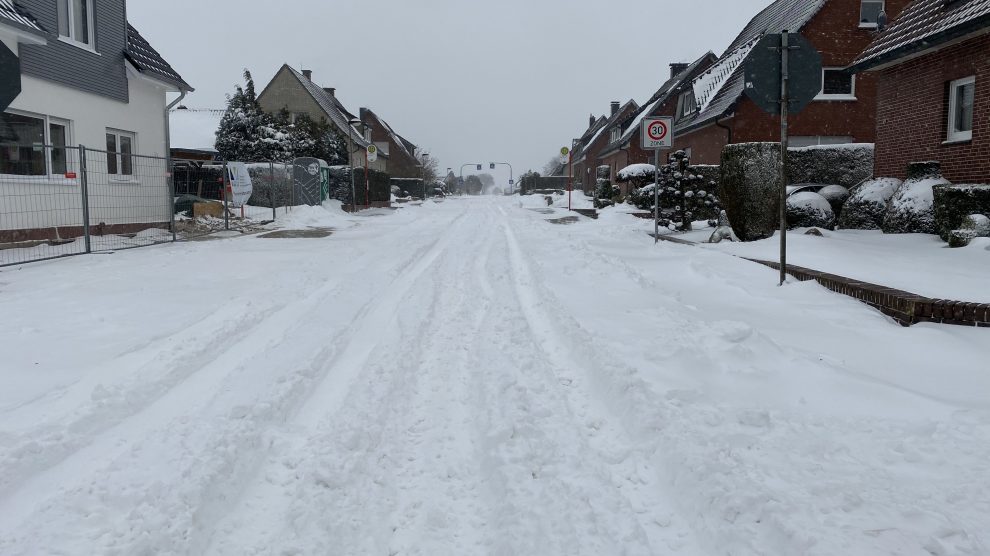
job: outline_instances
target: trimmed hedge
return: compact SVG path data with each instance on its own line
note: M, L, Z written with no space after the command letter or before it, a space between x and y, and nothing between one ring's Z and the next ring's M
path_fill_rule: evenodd
M366 200L370 203L388 203L391 199L391 179L389 174L375 170L369 169L367 185L365 179L365 168L357 168L354 183L354 188L356 193L358 206L364 205ZM352 205L351 192L352 185L351 176L352 169L348 167L331 167L329 173L329 195L331 199L339 200L345 205Z
M990 216L990 185L965 184L953 185L946 184L934 187L934 202L935 218L938 234L944 240L948 242L952 231L959 229L970 215L981 214Z
M861 143L857 144L832 145L792 148L788 149L788 176L790 184L811 183L830 185L839 185L849 188L873 177L874 159L874 145L870 143Z
M780 143L763 142L734 144L726 146L722 153L720 168L720 199L735 233L743 241L754 241L772 237L779 226L780 194L779 166L780 162Z

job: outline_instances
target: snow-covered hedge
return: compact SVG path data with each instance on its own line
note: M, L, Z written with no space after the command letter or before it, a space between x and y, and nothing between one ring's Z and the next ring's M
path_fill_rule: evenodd
M787 204L787 219L789 229L805 227L812 227L823 228L831 230L835 225L835 215L829 201L819 193L805 191L789 196Z
M902 183L898 178L878 178L866 182L853 190L851 196L844 204L839 216L838 224L840 228L847 229L878 230L882 228L889 201Z
M743 241L753 241L771 237L779 226L779 182L778 168L780 161L780 143L746 143L727 145L723 151L721 161L720 199L736 235Z
M977 185L960 184L956 185L941 185L934 188L934 196L935 218L938 232L944 241L949 241L949 235L953 230L957 230L968 216L974 214L990 215L990 185Z
M909 178L897 190L888 205L882 229L886 233L894 234L901 233L924 233L933 234L937 233L934 205L934 187L950 183L942 177L937 163L925 162L909 165L908 174Z
M845 187L838 185L829 185L818 191L818 194L825 198L829 203L833 211L837 218L840 216L843 206L850 196L850 191Z
M354 189L356 193L358 205L363 205L367 199L369 203L380 203L389 202L391 198L391 179L389 174L374 170L368 170L368 182L366 186L364 168L357 168L358 173L355 177ZM352 187L351 176L351 169L347 167L331 167L329 173L329 194L331 199L339 200L345 205L352 205L351 194Z
M650 181L654 180L656 171L656 167L651 164L634 164L624 168L617 173L617 181L621 183L631 181L635 179L642 179L646 178Z
M990 217L983 214L975 214L965 217L958 229L951 232L948 240L950 247L964 247L969 245L972 240L978 237L990 237Z
M253 206L268 207L282 207L291 204L293 183L292 178L293 166L289 164L265 164L247 164L248 172L251 177L253 190L248 204Z
M849 188L861 183L873 176L874 160L874 145L870 143L856 143L858 144L828 145L794 148L789 149L788 158L788 176L791 183L811 183L840 185Z

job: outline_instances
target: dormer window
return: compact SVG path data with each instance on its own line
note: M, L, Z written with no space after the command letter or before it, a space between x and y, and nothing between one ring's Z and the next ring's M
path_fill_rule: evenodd
M95 42L94 35L93 0L57 0L59 33L60 38L92 48Z
M882 0L861 0L861 11L859 27L862 28L874 29L878 27L878 23L881 12L883 12L885 7L885 2Z
M697 103L694 91L693 89L689 89L680 95L679 103L678 116L681 118L691 115L697 112Z

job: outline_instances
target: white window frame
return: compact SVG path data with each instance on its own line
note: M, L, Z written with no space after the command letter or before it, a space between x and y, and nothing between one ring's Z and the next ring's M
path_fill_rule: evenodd
M697 100L693 89L689 89L682 93L681 93L678 104L678 119L690 116L698 112ZM689 105L687 101L690 95L692 101Z
M974 75L949 82L949 106L948 115L947 142L963 142L972 140L972 129L965 131L959 131L955 130L956 113L959 107L957 103L958 96L956 91L961 87L972 84L974 87L974 120L971 125L971 127L975 126L975 84L976 80Z
M94 0L81 0L87 4L87 20L86 24L88 28L89 42L84 42L76 37L73 23L75 19L74 14L75 7L74 0L58 0L58 2L66 1L66 12L68 35L63 35L61 29L61 21L56 22L59 29L59 40L95 53L96 51L95 21L94 10Z
M856 96L856 75L854 74L850 75L851 87L851 94L827 94L824 92L825 82L825 75L827 71L840 71L844 69L840 67L823 67L822 72L822 90L815 98L815 100L826 101L854 101L858 100Z
M69 179L64 176L68 173L74 173L75 171L70 157L66 156L66 170L65 174L52 174L53 166L50 148L45 148L45 174L38 176L30 176L15 174L0 174L0 178L6 181L21 181L36 182L40 179L46 179L52 182L76 183L76 179ZM66 130L66 153L73 141L72 137L73 129L71 120L15 109L6 109L4 113L42 120L44 129L44 146L52 146L51 124L62 125Z
M105 171L112 181L119 182L136 183L137 179L135 175L135 161L138 150L137 145L137 133L113 128L106 128L105 135L115 135L115 140L116 172L111 173L108 166ZM131 141L131 174L122 174L123 164L123 156L120 150L121 137L128 137Z
M622 135L622 131L620 127L614 127L610 132L610 145L616 142L620 139Z
M881 3L881 12L885 11L886 6L884 0L861 0L860 6L859 27L863 29L877 29L878 25L875 21L874 23L862 22L862 10L865 4L870 4Z

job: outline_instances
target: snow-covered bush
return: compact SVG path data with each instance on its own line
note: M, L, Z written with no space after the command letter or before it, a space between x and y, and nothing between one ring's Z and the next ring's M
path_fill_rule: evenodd
M955 185L942 185L934 187L935 207L935 216L938 232L944 241L949 241L949 235L952 231L960 228L962 223L967 216L974 214L990 215L990 185L959 184Z
M828 145L792 148L788 152L788 179L791 184L806 183L832 184L851 187L872 177L874 165L874 145L869 143Z
M624 183L629 182L633 188L641 188L654 183L656 171L656 167L651 164L634 164L624 168L617 173L617 183Z
M835 224L835 215L829 202L826 198L818 193L805 191L789 196L787 206L787 219L789 229L805 227L814 227L832 230Z
M838 185L829 185L819 190L818 193L827 200L831 206L833 211L838 218L841 214L843 206L850 196L849 190L845 187Z
M937 163L926 162L909 165L908 179L897 189L888 206L882 229L884 233L894 234L901 233L923 233L934 234L938 232L935 223L934 198L934 187L950 183L942 177Z
M974 214L965 217L959 228L951 232L948 240L950 247L965 247L974 239L978 237L990 237L990 218L982 214Z
M866 182L853 190L850 197L844 204L839 214L838 224L840 228L845 229L879 230L882 226L890 199L901 185L901 180L894 178L878 178Z
M779 226L779 186L780 143L736 143L725 147L722 153L721 165L720 198L736 235L743 241L753 241L771 237Z

